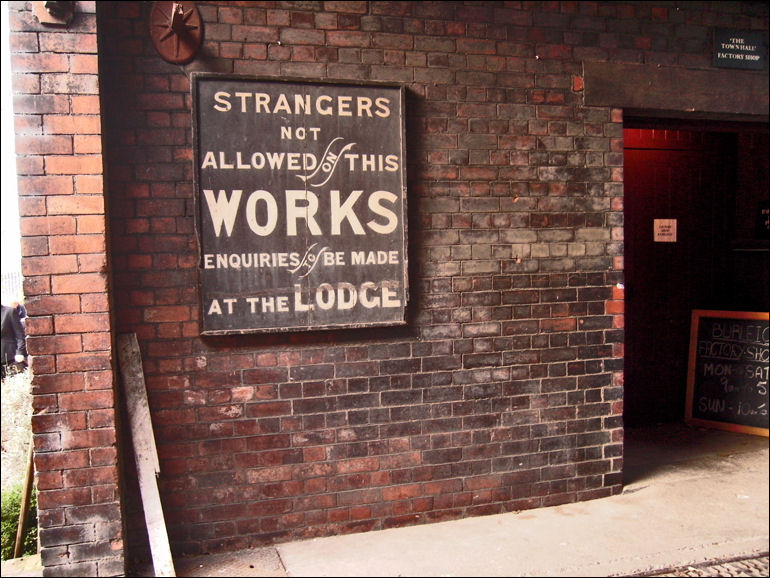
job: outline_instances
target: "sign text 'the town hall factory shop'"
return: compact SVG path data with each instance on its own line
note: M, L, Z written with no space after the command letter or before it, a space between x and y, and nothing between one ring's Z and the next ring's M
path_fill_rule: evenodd
M192 81L197 216L200 250L202 334L228 334L345 328L404 324L408 293L403 88L389 85L290 82L194 73Z

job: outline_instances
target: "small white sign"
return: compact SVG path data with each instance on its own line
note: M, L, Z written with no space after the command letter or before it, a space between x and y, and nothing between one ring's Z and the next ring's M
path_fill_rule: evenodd
M677 242L677 219L654 219L654 242Z

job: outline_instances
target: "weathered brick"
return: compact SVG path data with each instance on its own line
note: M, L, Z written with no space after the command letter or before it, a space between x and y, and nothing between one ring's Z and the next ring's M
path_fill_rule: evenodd
M36 408L67 412L36 415L39 444L54 444L57 424L75 431L114 430L114 396L79 399L80 394L112 392L111 324L138 334L163 456L174 468L165 472L180 522L171 540L182 549L252 547L245 540L278 540L415 523L473 515L611 495L621 482L617 463L622 457L623 296L615 289L623 270L623 110L582 105L581 61L588 59L711 65L695 42L708 31L691 17L674 54L645 38L624 40L622 26L665 23L669 8L574 12L451 3L312 3L292 8L230 3L199 6L207 25L205 42L221 72L328 79L383 80L408 84L407 135L409 142L409 241L417 250L410 263L412 291L408 323L405 327L255 336L199 336L190 82L185 72L146 52L145 7L126 1L100 6L100 25L124 31L105 46L97 45L95 6L88 2L77 29L40 30L21 2L12 6L19 169L31 351L35 350ZM77 452L38 454L36 464L51 490L61 480L86 484L85 471L109 482L93 490L94 499L113 500L115 447L96 447L84 458ZM77 538L78 516L120 516L115 503L104 509L72 508L67 516L52 502L39 512L44 532L61 525L62 535L47 533L43 562L62 567L59 546ZM65 572L108 575L115 554L99 545L76 549ZM108 434L63 437L64 445L105 443ZM492 443L500 425L516 428L516 437ZM506 37L500 20L525 30L520 39ZM110 295L106 286L107 246L116 286ZM97 59L109 72L95 82ZM215 501L218 507L192 506L196 500ZM589 41L598 29L604 33L598 46ZM739 27L737 12L725 17Z

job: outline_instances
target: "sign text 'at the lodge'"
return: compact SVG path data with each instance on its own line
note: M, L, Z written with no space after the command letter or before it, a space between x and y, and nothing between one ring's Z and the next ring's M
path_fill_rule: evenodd
M317 83L261 80L229 76L193 74L193 124L195 143L195 181L200 258L202 334L217 334L330 329L404 324L408 293L403 88L390 85Z

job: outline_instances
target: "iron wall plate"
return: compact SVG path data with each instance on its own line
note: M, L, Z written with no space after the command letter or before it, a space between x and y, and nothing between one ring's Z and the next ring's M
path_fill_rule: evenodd
M202 42L203 29L200 15L196 6L193 2L158 1L154 3L150 18L150 34L154 47L162 58L166 61L173 64L184 64L193 60Z

